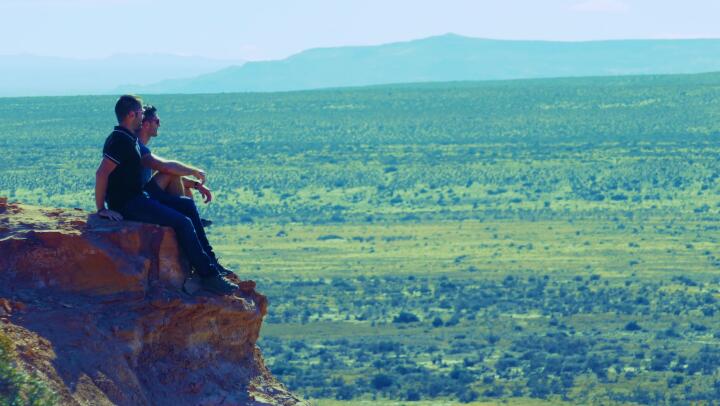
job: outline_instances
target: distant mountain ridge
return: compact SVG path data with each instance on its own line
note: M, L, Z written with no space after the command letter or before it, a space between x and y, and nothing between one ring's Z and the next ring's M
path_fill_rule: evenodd
M233 67L187 79L166 80L151 85L135 87L123 87L118 90L133 90L140 93L211 93L256 91L265 92L417 82L493 80L559 77L691 73L720 71L720 39L662 40L626 40L574 42L526 41L480 39L451 34L417 40L374 46L360 46L311 49L278 61L250 62L238 67Z
M212 72L234 65L241 65L245 61L235 60L219 60L197 57L162 54L126 54L97 59L79 59L26 55L0 55L0 96L45 96L91 94L105 94L114 93L117 87L124 84L146 85L171 78L191 77Z
M498 40L464 37L453 33L416 40L372 46L355 46L309 49L282 60L251 62L158 54L148 55L118 55L102 59L77 59L22 55L0 55L0 97L136 93L140 94L191 93L270 92L404 83L499 80L561 77L699 73L720 71L720 39L652 40L626 40L570 42Z

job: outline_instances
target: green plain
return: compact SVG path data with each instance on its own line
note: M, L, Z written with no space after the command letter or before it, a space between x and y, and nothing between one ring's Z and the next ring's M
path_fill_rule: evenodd
M254 278L271 303L259 344L270 368L289 388L321 405L350 404L672 404L709 403L720 398L720 341L717 234L719 224L720 74L707 74L408 85L265 94L173 95L145 97L159 108L163 126L150 147L159 154L206 168L216 198L208 206L198 202L202 215L215 221L209 235L223 262L235 268L242 278ZM103 140L113 125L113 97L0 98L0 148L8 159L0 160L0 194L25 203L92 209L92 189Z

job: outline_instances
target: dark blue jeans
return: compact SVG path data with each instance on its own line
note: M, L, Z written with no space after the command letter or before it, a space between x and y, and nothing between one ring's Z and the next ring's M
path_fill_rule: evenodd
M146 185L144 189L152 199L181 213L190 219L192 222L199 241L205 252L210 258L213 264L217 261L213 250L208 240L203 226L200 217L197 207L193 199L185 196L179 196L173 195L160 188L154 180L150 180Z
M148 223L152 223L172 227L176 234L180 246L187 256L191 264L200 276L207 277L217 275L217 270L208 254L204 251L195 227L191 219L179 211L155 200L142 193L131 200L119 211L125 219Z

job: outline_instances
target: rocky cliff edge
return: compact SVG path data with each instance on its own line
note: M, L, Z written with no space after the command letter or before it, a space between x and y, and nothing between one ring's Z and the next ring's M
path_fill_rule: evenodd
M0 197L0 333L10 338L18 355L18 367L42 379L58 396L61 405L298 405L306 403L290 392L270 374L256 345L267 306L266 298L252 289L232 296L220 297L198 293L191 296L181 290L188 265L180 256L174 232L170 228L131 222L112 222L79 210L51 209L10 203Z

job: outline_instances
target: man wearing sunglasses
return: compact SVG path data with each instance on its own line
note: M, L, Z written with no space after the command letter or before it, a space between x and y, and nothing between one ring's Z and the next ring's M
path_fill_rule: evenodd
M206 177L205 171L178 161L166 160L152 153L147 145L153 137L157 137L160 119L154 106L144 106L141 125L137 133L141 156L141 162L143 166L142 175L145 192L153 199L180 212L192 220L198 238L205 251L217 267L221 275L226 276L233 273L220 264L206 236L204 221L200 217L192 196L191 188L199 191L207 204L212 198L210 191L204 184ZM198 181L187 178L187 176L194 176Z
M224 295L232 293L239 287L221 275L221 270L210 247L210 253L206 252L208 245L201 240L202 226L198 227L199 219L195 206L185 202L182 210L171 207L151 198L145 190L142 177L143 168L141 150L136 133L141 128L143 111L141 100L135 96L125 95L119 98L115 106L115 112L119 123L107 138L103 150L103 158L96 174L95 197L98 215L114 220L125 219L169 226L174 229L180 246L200 278L200 285L206 290L216 294Z
M160 120L155 106L143 106L143 117L141 127L137 134L140 144L142 159L144 167L143 174L143 180L146 185L146 190L151 193L161 190L175 196L186 196L192 198L192 189L197 190L203 199L204 203L209 203L212 199L211 190L205 185L206 173L202 170L180 162L165 160L151 153L150 149L147 147L152 138L157 137L160 124ZM203 219L203 225L207 226L209 221ZM200 181L188 178L187 176L192 176ZM157 171L153 177L153 170Z

